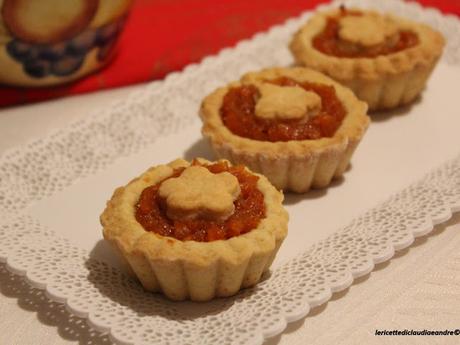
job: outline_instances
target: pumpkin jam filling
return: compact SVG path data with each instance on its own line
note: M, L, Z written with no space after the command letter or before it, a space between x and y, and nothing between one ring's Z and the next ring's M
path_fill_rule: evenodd
M332 137L341 124L346 114L344 107L338 98L333 86L303 81L299 82L287 77L281 77L273 80L266 80L262 86L269 84L291 89L296 92L300 88L306 91L304 97L307 102L316 101L315 107L311 109L314 114L308 114L308 103L305 107L304 116L299 117L294 113L290 116L271 117L256 115L258 103L262 101L260 89L254 85L247 85L231 88L224 97L220 112L223 123L235 135L256 140L274 142L296 140L312 140L327 137Z
M328 17L326 25L322 32L317 35L313 40L313 46L322 53L333 56L347 58L373 58L378 56L391 54L416 46L419 42L418 36L414 32L407 30L399 30L394 22L390 19L376 14L364 13L354 10L348 10L341 6L340 13L336 16Z
M246 233L256 228L266 212L263 193L256 188L259 177L249 173L242 165L230 166L225 162L219 162L208 165L202 164L195 160L190 167L175 169L173 174L164 180L143 190L135 208L135 215L136 219L146 231L151 231L163 236L168 236L184 241L191 240L205 242L217 240L223 240ZM214 202L210 204L210 208L198 213L191 214L188 209L175 209L174 199L178 197L185 199L185 202L195 202L200 198L214 198ZM196 189L187 195L182 195L195 176L204 176L203 179L218 180L206 189L204 181L197 181ZM230 212L217 208L221 202L217 202L213 195L219 188L223 188L222 198L230 198Z

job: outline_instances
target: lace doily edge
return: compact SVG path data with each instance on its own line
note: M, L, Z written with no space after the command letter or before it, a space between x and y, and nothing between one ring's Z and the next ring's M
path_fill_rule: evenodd
M350 270L349 275L346 279L329 286L329 291L327 291L313 303L305 303L305 307L297 309L295 313L284 315L280 322L275 324L271 327L264 330L261 338L259 334L254 334L254 340L253 344L258 344L262 343L264 339L277 335L283 331L288 323L296 321L306 316L314 308L329 301L333 294L344 290L353 284L354 280L363 276L370 274L374 269L376 265L383 263L391 259L397 251L403 250L411 245L417 237L426 236L430 234L434 228L434 226L445 222L451 218L453 213L460 211L460 205L451 205L450 210L440 217L435 219L431 219L431 226L427 226L422 229L412 229L412 236L405 241L389 247L388 251L381 253L380 257L373 257L367 266L360 267L360 270ZM45 290L47 296L52 300L59 303L65 303L68 310L77 317L86 318L90 326L101 332L110 332L110 327L99 323L91 317L90 311L80 310L76 309L67 303L69 296L62 295L49 288L46 283L40 280L34 280L34 278L28 275L27 268L15 264L14 260L4 257L0 254L0 262L6 263L6 266L12 273L26 277L26 281L34 287L40 289ZM217 55L203 59L201 62L187 66L183 71L170 73L163 81L154 82L157 86L173 84L180 75L192 72L199 68L204 68L205 65L211 61L216 60L235 49L238 49L243 46L263 35L270 35L291 20L290 18L286 23L274 26L268 32L256 34L252 38L241 41L233 48L226 48L221 51ZM438 9L432 8L423 8L419 3L411 3L405 5L421 8L425 10L458 22L458 18L451 15L443 15ZM29 144L25 144L11 149L0 157L0 161L4 160L20 151ZM331 5L321 5L316 9L321 9ZM128 97L131 99L136 96L137 91ZM308 11L300 15L303 17L312 12ZM114 339L117 341L123 343L122 339ZM139 92L145 92L144 89Z

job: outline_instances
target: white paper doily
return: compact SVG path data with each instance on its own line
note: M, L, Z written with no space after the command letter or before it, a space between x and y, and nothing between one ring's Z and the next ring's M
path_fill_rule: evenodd
M355 278L369 273L376 264L390 259L395 251L409 246L415 237L427 234L435 224L448 220L452 213L460 210L460 156L431 172L427 176L356 219L347 226L274 271L270 277L253 289L244 291L237 296L204 304L170 302L158 296L145 293L139 285L105 263L91 259L86 251L79 249L67 240L44 228L33 218L21 211L36 201L50 196L83 178L102 170L121 157L133 154L152 143L159 137L176 132L190 125L196 117L196 107L203 95L246 71L273 65L289 65L292 59L286 47L289 38L310 14L306 14L222 52L218 56L208 58L198 65L189 66L184 72L171 74L163 82L155 82L126 100L58 132L51 136L9 151L0 160L0 257L14 273L25 274L30 283L45 290L51 299L64 303L71 312L87 319L95 329L109 332L113 339L122 344L261 344L264 338L280 333L287 323L303 317L314 307L327 301L333 293L349 286ZM414 3L409 4L394 0L368 1L345 1L346 4L364 7L376 7L426 22L442 31L449 40L443 58L447 63L460 65L460 23L456 17L445 17L437 11L424 9Z

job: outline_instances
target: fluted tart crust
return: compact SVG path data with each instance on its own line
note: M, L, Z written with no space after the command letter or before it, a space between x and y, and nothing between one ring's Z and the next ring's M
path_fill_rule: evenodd
M442 53L445 41L441 34L427 25L391 15L357 9L342 9L316 13L294 36L290 48L298 64L312 68L326 74L354 91L358 98L368 103L370 110L390 109L413 102L423 89L430 75ZM331 18L337 19L339 28L337 41L343 46L348 45L352 49L349 54L334 54L320 50L315 44L315 39L324 33ZM408 34L416 37L405 43L403 36ZM379 44L383 48L380 52L372 53ZM367 55L359 53L360 49L371 53ZM347 15L346 13L357 13L360 15ZM407 47L399 47L400 42Z
M272 68L246 74L238 81L216 90L205 98L202 105L200 114L203 122L202 133L209 141L212 147L218 156L229 160L236 164L244 164L252 170L265 175L276 188L301 193L313 188L327 187L334 177L340 177L344 172L349 164L351 156L361 140L369 124L369 119L366 113L367 105L363 102L358 100L351 91L321 73L305 68ZM325 136L315 139L278 141L258 140L241 136L234 133L224 124L221 114L225 96L234 88L251 85L263 90L263 86L280 78L287 78L300 83L307 82L332 87L345 113L340 125L331 136ZM308 117L316 114L309 114L313 106L324 106L315 97L303 95L304 99L304 109ZM295 109L286 106L277 97L272 105L273 109L295 114ZM263 91L255 106L256 110L263 99ZM287 104L292 105L293 99Z
M255 174L244 168L247 172L258 177L256 187L263 195L265 214L260 220L257 227L243 234L226 239L203 242L192 240L182 240L147 230L135 219L141 194L146 188L159 184L161 197L165 198L167 211L172 211L171 222L192 217L202 217L219 221L229 217L233 210L232 202L241 192L231 174L215 174L211 176L197 167L195 163L207 165L212 163L203 159L198 159L193 163L179 159L167 164L153 167L125 186L116 189L101 216L104 238L110 242L140 281L147 291L161 292L172 300L181 300L206 301L216 297L232 296L241 289L255 285L269 268L287 232L288 215L282 206L283 194L275 189L264 176ZM176 177L178 169L185 169L180 178ZM207 182L199 181L203 177L211 186L206 187ZM222 200L216 194L222 193ZM208 201L210 195L213 199Z

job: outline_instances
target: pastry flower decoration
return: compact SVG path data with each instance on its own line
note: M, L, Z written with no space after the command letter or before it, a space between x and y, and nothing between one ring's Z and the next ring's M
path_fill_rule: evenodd
M267 83L263 83L258 88L261 96L256 105L255 110L255 115L261 119L272 120L298 120L304 118L308 118L317 114L321 108L321 99L316 93L308 91L298 86L280 86Z
M342 40L368 47L384 43L388 39L397 34L398 30L396 24L388 18L371 13L365 13L357 17L353 15L342 17L339 22L340 27L339 32L339 36Z
M168 179L162 183L159 189L159 195L166 203L166 212L168 217L173 220L180 219L189 219L202 218L217 221L224 221L233 214L235 208L233 203L240 194L240 187L237 178L232 174L225 172L214 174L204 167L198 166L192 166L185 169L179 177Z

